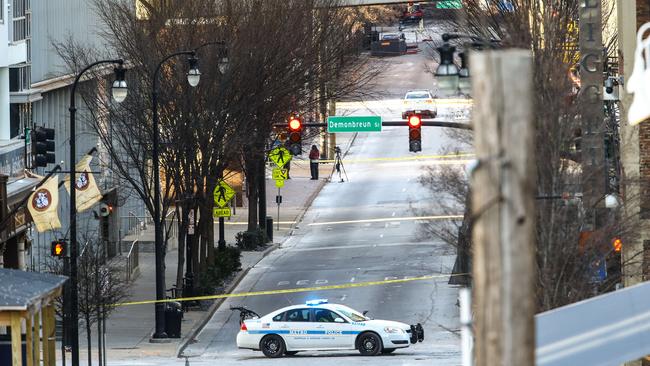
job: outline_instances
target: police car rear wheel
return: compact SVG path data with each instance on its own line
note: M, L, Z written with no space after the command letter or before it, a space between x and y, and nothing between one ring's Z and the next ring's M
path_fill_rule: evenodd
M381 340L377 334L373 333L363 333L359 339L359 344L358 348L360 353L365 356L374 356L379 354L382 350L382 344Z
M276 335L267 335L262 339L260 343L260 347L264 355L270 358L277 358L283 356L285 352L285 345L283 340L280 336Z

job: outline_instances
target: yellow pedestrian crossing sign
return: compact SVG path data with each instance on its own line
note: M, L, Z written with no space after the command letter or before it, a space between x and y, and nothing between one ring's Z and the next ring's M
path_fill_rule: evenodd
M280 146L273 149L269 152L269 159L275 163L279 168L283 168L291 159L292 157L289 151L284 147Z
M272 178L275 180L284 180L288 179L288 170L286 169L278 168L274 168L272 172Z
M284 187L284 185L285 181L283 180L275 180L276 186L276 187L280 188Z
M215 203L218 207L222 208L227 205L229 201L233 198L235 194L235 190L228 185L224 180L220 180L214 190L213 194Z
M229 207L221 208L215 208L217 207L213 208L213 217L217 218L220 217L230 217L231 215L231 211Z

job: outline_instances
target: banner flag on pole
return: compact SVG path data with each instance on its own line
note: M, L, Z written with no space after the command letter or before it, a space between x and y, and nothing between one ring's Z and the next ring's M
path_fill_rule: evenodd
M102 199L102 195L91 172L90 163L92 159L92 155L85 155L76 165L76 200L77 212L83 212L91 207ZM69 183L69 174L65 179L65 186L67 191L70 192Z
M61 224L58 215L59 192L58 183L58 176L53 176L48 180L34 192L30 195L28 202L28 209L36 226L37 232L44 232L50 230L61 228Z

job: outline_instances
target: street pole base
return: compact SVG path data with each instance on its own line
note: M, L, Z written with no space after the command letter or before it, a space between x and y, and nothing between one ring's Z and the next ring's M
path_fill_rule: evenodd
M149 343L155 343L159 344L164 343L171 343L172 339L170 338L168 338L167 334L164 332L163 332L159 334L153 334L151 338L149 339Z

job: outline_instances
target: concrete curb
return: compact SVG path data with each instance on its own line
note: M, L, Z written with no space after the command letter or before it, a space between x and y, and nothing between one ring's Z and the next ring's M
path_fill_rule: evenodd
M309 208L324 186L330 181L331 177L327 179L320 180L319 185L315 191L309 196L302 210L297 217L287 235L281 243L275 243L264 251L261 258L252 265L239 273L225 292L229 294L235 289L252 268L274 250L278 248L293 235L296 228L303 218ZM193 327L189 331L187 336L182 339L176 352L177 358L183 357L182 353L190 343L190 341L195 340L198 335L226 299L225 297L216 301L212 304L202 319ZM343 155L344 157L348 154L349 150L357 137L358 133L354 133L354 135L344 149Z
M188 331L187 335L180 342L176 353L178 358L184 357L181 355L185 349L190 343L190 341L194 340L209 321L221 305L227 298L223 298L221 299L217 299L210 307L200 321ZM262 253L262 257L256 262L249 267L239 272L235 277L224 293L229 294L235 289L253 267L274 250L278 248L280 244L273 244Z

